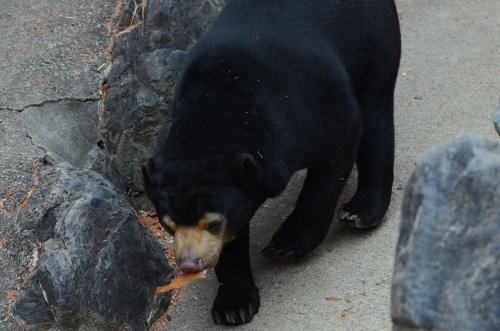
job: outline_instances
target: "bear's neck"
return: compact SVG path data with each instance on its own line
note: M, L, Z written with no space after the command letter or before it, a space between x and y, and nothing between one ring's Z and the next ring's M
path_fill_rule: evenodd
M180 154L189 153L191 157L210 155L221 153L257 152L258 146L266 143L265 138L267 129L264 118L264 110L258 108L251 96L233 87L229 88L223 84L204 80L190 85L180 92L174 110L174 118L171 126L167 143L171 152L175 150Z

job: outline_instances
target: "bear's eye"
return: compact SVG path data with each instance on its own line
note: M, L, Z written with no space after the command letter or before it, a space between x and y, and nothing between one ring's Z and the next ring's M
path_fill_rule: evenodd
M208 231L213 234L217 234L221 231L222 227L222 221L218 220L217 220L210 222L207 226L207 231Z

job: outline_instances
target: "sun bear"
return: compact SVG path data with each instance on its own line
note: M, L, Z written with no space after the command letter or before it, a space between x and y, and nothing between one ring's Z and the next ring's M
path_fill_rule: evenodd
M307 168L307 175L294 210L274 235L262 254L267 257L300 257L317 247L324 239L334 216L337 200L355 163L358 171L357 191L348 203L339 208L339 218L355 228L371 228L380 223L389 206L393 180L394 148L394 92L400 57L400 35L398 17L393 0L229 0L212 27L190 50L177 85L173 108L173 118L167 137L153 158L144 161L143 170L146 192L156 208L162 226L173 235L177 264L185 272L198 272L214 266L220 285L212 310L213 320L219 324L236 325L249 322L259 310L260 300L249 263L249 223L257 209L267 198L279 195L295 172Z

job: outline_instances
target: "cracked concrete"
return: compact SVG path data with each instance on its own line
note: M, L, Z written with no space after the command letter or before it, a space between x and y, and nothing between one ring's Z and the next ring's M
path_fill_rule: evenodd
M20 113L21 125L26 129L36 145L40 146L46 150L48 159L52 163L57 163L67 161L80 168L84 166L86 159L87 153L95 147L98 139L97 134L97 128L98 118L97 114L98 102L93 100L85 101L78 101L63 99L62 101L54 102L47 102L40 106L35 106L27 107L24 111Z
M97 126L98 118L97 113L100 99L96 98L63 98L55 100L47 100L37 104L27 105L21 109L0 109L0 111L7 111L21 114L19 115L19 129L24 131L31 144L43 150L45 155L45 160L53 164L60 162L69 162L74 165L81 168L85 165L87 155L96 145L98 139Z
M1 38L4 46L0 50L0 71L2 78L0 82L0 110L21 113L19 120L20 127L26 128L27 134L35 145L46 150L46 158L52 162L68 161L79 168L85 164L85 156L97 143L97 117L98 103L101 98L101 84L107 74L107 65L109 61L108 49L110 44L112 5L104 6L98 3L52 2L48 1L40 2L19 1L3 3L0 30L4 31Z
M96 102L101 100L101 97L90 97L86 98L82 97L66 97L68 98L63 98L52 100L46 100L36 104L28 104L21 108L1 108L0 106L0 111L5 110L3 111L8 111L21 112L28 108L35 107L42 107L49 104L56 103L64 101L87 102L94 101Z
M47 1L36 2L30 1L7 1L2 3L0 26L2 46L0 50L0 71L2 79L0 81L0 109L20 110L32 105L39 105L49 100L56 100L76 98L85 99L98 99L101 81L105 72L103 64L107 63L109 55L107 51L111 26L112 5L104 5L99 2Z

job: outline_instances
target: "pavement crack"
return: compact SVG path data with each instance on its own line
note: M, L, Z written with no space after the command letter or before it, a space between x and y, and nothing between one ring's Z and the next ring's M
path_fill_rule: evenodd
M40 103L29 104L21 108L6 108L0 107L0 110L5 111L13 111L21 113L23 111L29 108L34 107L42 107L48 104L52 104L65 101L70 101L86 103L87 102L96 102L101 100L101 96L95 96L93 97L82 98L80 97L72 97L46 100Z

